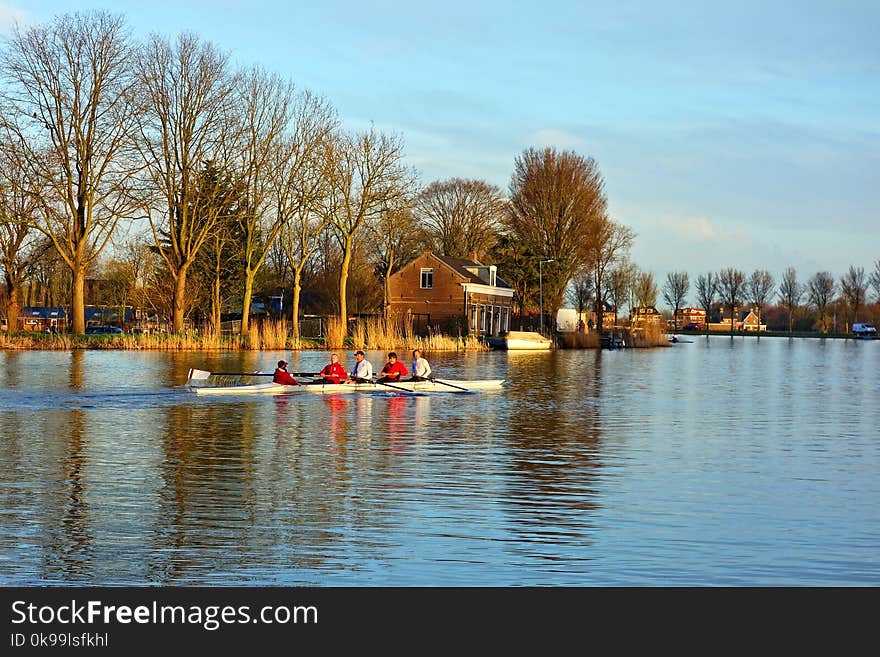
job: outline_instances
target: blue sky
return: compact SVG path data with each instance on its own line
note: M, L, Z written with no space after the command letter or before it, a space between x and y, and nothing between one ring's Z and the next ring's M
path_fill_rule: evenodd
M261 64L330 99L346 125L357 130L370 124L403 135L410 164L419 170L424 182L454 176L481 178L506 189L515 157L529 146L555 145L595 158L605 178L611 213L638 233L632 259L659 278L675 268L695 274L732 265L746 271L766 267L778 279L786 266L796 266L802 280L823 268L839 275L851 264L871 269L880 256L880 4L875 1L651 2L368 2L169 1L96 3L55 0L12 0L0 5L0 31L7 32L10 21L41 22L63 12L105 8L125 14L136 36L192 30L227 50L236 62Z

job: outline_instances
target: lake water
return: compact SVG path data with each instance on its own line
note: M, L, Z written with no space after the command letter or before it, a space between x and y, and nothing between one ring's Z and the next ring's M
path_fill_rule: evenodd
M536 353L428 354L437 375L452 378L505 378L504 391L424 396L377 394L208 397L174 390L191 366L214 371L268 369L283 355L293 371L315 371L327 362L326 352L217 354L92 351L0 353L0 583L8 585L64 584L263 585L837 585L880 585L880 342L701 337L665 349ZM384 354L370 352L375 368Z

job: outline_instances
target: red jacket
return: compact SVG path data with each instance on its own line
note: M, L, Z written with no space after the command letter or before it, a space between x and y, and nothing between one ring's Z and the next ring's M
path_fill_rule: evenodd
M408 371L403 363L398 360L392 365L389 361L383 368L381 372L383 376L393 380L400 380L401 377L408 375Z
M339 383L347 378L347 373L343 365L338 362L334 363L330 363L321 370L320 375L335 384Z
M291 374L285 370L279 369L281 368L276 368L273 378L273 383L288 385L299 385L297 381L293 378Z

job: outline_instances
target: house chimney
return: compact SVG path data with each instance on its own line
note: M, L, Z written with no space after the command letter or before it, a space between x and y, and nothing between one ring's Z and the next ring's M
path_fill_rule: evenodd
M470 260L476 262L477 262L477 255L476 251L472 251L469 255Z

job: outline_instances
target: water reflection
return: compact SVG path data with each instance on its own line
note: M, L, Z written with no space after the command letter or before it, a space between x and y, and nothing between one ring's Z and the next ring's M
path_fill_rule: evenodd
M510 385L501 393L418 396L397 393L317 395L297 391L285 396L211 399L174 390L192 366L233 371L261 368L279 355L76 352L2 354L0 376L0 578L4 583L215 584L409 584L712 583L862 584L879 581L880 561L873 548L880 539L877 438L880 344L713 338L651 351L468 354L433 358L449 377L506 378ZM314 370L324 354L303 353L297 370ZM120 383L119 372L136 372Z

